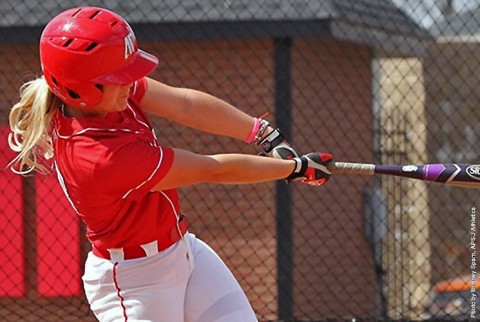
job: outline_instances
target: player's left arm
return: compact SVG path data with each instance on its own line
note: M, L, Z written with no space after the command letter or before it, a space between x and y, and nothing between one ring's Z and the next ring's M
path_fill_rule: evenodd
M147 90L140 102L143 109L147 112L172 120L185 126L197 129L206 132L230 137L242 140L246 139L254 125L255 119L226 102L206 93L192 89L172 87L147 77Z
M186 126L210 133L231 137L251 143L255 143L261 146L267 155L282 159L290 159L299 156L295 150L290 146L279 129L272 128L267 122L263 121L259 125L259 120L243 112L225 101L203 92L185 88L172 87L147 77L147 89L140 103L143 109L147 112L169 119Z

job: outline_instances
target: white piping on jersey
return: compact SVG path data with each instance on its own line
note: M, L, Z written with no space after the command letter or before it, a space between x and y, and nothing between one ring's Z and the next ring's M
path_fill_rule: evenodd
M146 123L142 121L138 118L136 113L135 112L128 103L127 106L131 112L132 112L134 117L137 122L148 128L150 127L146 124Z
M178 224L179 216L172 201L171 200L164 192L160 190L161 191L157 191L159 192L165 197L171 206L174 214L175 215L177 220L177 224Z
M162 191L159 191L166 199L169 203L171 207L176 218L176 228L179 235L185 244L187 250L187 254L186 255L188 260L190 261L190 255L191 251L189 246L188 243L184 237L187 234L182 234L179 224L180 217L177 212L173 203L169 197Z
M138 123L151 130L152 134L154 138L153 142L153 146L160 148L160 157L156 167L149 177L144 181L137 186L133 188L128 191L123 195L122 199L124 199L133 191L138 189L151 180L160 167L163 160L163 149L158 146L154 128L150 128L148 124L139 119L133 108L127 102L127 107L131 112ZM69 136L65 136L60 134L57 129L53 130L56 136L62 139L68 139L75 136L83 134L89 131L97 131L118 132L133 133L138 134L141 132L136 131L126 128L121 129L101 128L85 128ZM72 205L73 206L72 202L68 196L64 182L62 186L65 186L64 191L67 197ZM136 86L133 91L136 92ZM74 209L78 212L74 206ZM56 172L60 173L59 171ZM63 177L62 180L63 183Z
M78 214L76 215L80 215L80 213L76 207L75 206L70 196L66 187L64 179L56 162L54 162L54 165L57 173L57 177L61 187L67 199L76 213Z
M151 128L144 122L140 120L137 116L137 115L134 110L128 103L127 106L132 113L136 121L144 126L149 129ZM155 140L154 144L157 146L156 142L157 138L156 135L155 130L152 126L151 131L151 132ZM136 82L135 85L136 87ZM135 88L134 91L135 93Z
M160 154L159 160L156 167L152 172L150 176L144 181L135 187L126 192L122 199L124 199L133 191L138 189L151 180L160 167L163 160L163 149L160 147L159 146Z
M133 89L133 95L135 95L137 91L137 89L138 85L137 87L138 82L134 82Z
M89 131L98 131L117 132L121 132L139 134L140 132L141 131L136 131L126 128L117 129L107 128L94 128L88 127L90 128L85 128L79 131L67 136L63 135L60 134L56 128L55 131L54 131L59 138L64 139L68 139L73 137L79 135L83 134ZM154 129L149 127L149 125L138 118L137 115L132 107L127 102L127 106L133 115L135 120L140 124L142 125L151 131L153 136L155 140L154 142L154 146L158 146L157 145L156 139L157 140Z
M129 129L116 129L98 128L86 128L82 130L77 132L72 135L66 136L61 135L58 131L59 130L55 130L56 133L59 138L64 139L68 139L75 136L80 135L89 131L101 131L114 132L119 131L129 133L133 133L137 134L140 132L136 131L133 131Z

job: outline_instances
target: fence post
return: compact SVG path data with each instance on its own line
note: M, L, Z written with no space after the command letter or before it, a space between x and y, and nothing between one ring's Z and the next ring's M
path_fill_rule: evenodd
M293 247L292 224L292 203L291 190L289 185L282 181L277 181L276 186L276 224L277 246L277 278L278 300L278 317L281 322L293 319L293 264L292 251ZM281 129L285 136L291 140L291 99L291 38L274 39L274 55L275 107L275 123Z
M24 191L23 203L24 211L24 221L23 225L24 233L24 237L25 275L25 290L26 297L32 300L38 298L37 263L37 239L36 224L37 220L36 216L35 195L35 185L36 177L23 177Z
M430 214L427 184L421 181L403 180L396 178L382 178L384 191L387 198L388 220L388 235L385 239L383 259L387 272L387 280L388 314L391 319L406 318L416 320L421 319L429 299L431 274L431 245L429 224ZM383 132L381 136L382 155L381 164L423 164L428 162L427 158L428 154L425 108L425 94L422 61L416 58L380 59L378 74L381 86L379 96L382 106L379 116L382 120Z

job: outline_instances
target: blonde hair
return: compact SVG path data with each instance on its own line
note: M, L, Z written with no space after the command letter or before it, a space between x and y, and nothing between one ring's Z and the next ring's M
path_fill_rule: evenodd
M51 166L47 166L47 160L53 157L53 149L51 133L51 122L54 114L61 102L50 90L43 76L23 84L20 90L20 101L13 106L9 115L9 121L11 132L8 139L10 148L19 154L10 163L13 172L24 175L30 173L35 170L41 173L51 173Z

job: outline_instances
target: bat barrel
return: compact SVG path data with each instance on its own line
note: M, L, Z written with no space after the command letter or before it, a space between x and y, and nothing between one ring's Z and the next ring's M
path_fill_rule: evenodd
M469 188L480 188L480 165L464 164L436 164L414 165L378 165L362 163L336 162L328 167L331 172L335 174L345 174L368 175L381 174L386 175L403 177L426 181L430 181L455 186Z

